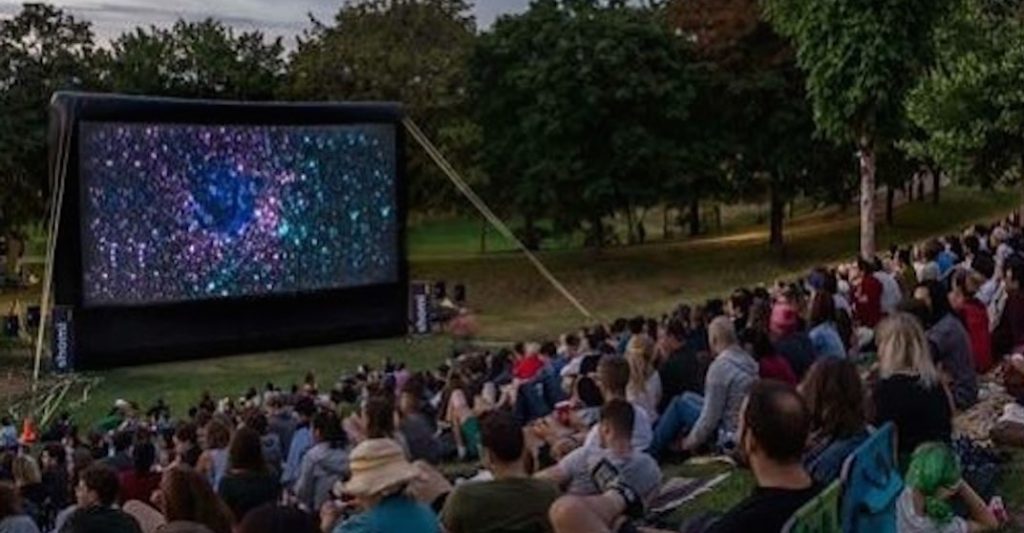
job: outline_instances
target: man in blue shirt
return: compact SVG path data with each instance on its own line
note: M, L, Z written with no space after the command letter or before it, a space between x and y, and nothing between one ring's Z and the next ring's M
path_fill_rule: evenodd
M294 410L298 417L299 423L292 437L287 457L282 469L281 484L287 488L291 488L299 476L300 467L303 456L313 446L313 437L310 425L313 416L316 410L313 398L303 396L296 403Z

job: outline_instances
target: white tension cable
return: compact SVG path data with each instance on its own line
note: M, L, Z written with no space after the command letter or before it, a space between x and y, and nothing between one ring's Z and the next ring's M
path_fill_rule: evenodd
M439 151L419 128L410 118L406 117L402 121L407 130L458 189L502 236L511 241L525 254L541 275L585 317L590 320L593 315L546 267L509 229L476 194L472 189L451 166Z

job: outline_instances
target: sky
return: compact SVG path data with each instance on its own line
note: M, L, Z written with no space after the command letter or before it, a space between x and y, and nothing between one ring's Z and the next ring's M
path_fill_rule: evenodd
M137 26L154 24L161 26L169 25L179 18L198 20L211 16L245 31L258 29L270 36L284 36L287 45L294 44L293 38L309 26L309 13L323 21L331 21L344 0L53 0L52 3L68 10L77 16L91 21L95 32L101 40L107 40ZM498 15L524 11L530 0L476 0L474 11L479 28L488 28ZM20 1L0 0L0 18L10 17L20 9Z

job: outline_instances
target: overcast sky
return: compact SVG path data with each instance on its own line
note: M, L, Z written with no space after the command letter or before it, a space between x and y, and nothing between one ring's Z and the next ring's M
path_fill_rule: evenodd
M330 22L344 0L54 0L53 3L69 10L77 16L90 20L97 35L104 40L140 25L169 25L179 18L195 20L212 16L243 30L259 29L272 36L283 35L290 46L294 42L291 38L309 26L308 13L321 20ZM487 28L499 14L524 11L530 0L476 0L475 12L478 27ZM0 0L0 17L8 17L20 10L20 1Z

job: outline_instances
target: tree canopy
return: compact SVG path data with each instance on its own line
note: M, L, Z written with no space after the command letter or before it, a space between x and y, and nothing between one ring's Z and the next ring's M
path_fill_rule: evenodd
M586 229L591 243L602 244L607 239L603 219L616 213L624 214L632 230L643 210L659 200L662 183L681 170L687 130L685 122L695 92L687 59L687 44L649 11L619 2L602 3L595 0L538 0L524 14L500 19L491 31L481 36L471 66L475 115L483 132L483 162L491 180L505 193L503 201L515 203L526 217L548 216L562 229Z
M65 12L45 4L25 4L15 17L0 22L0 64L6 65L0 74L0 193L0 232L11 231L41 217L45 206L47 186L47 145L48 105L54 91L93 86L96 81L93 35L87 22L80 21Z

